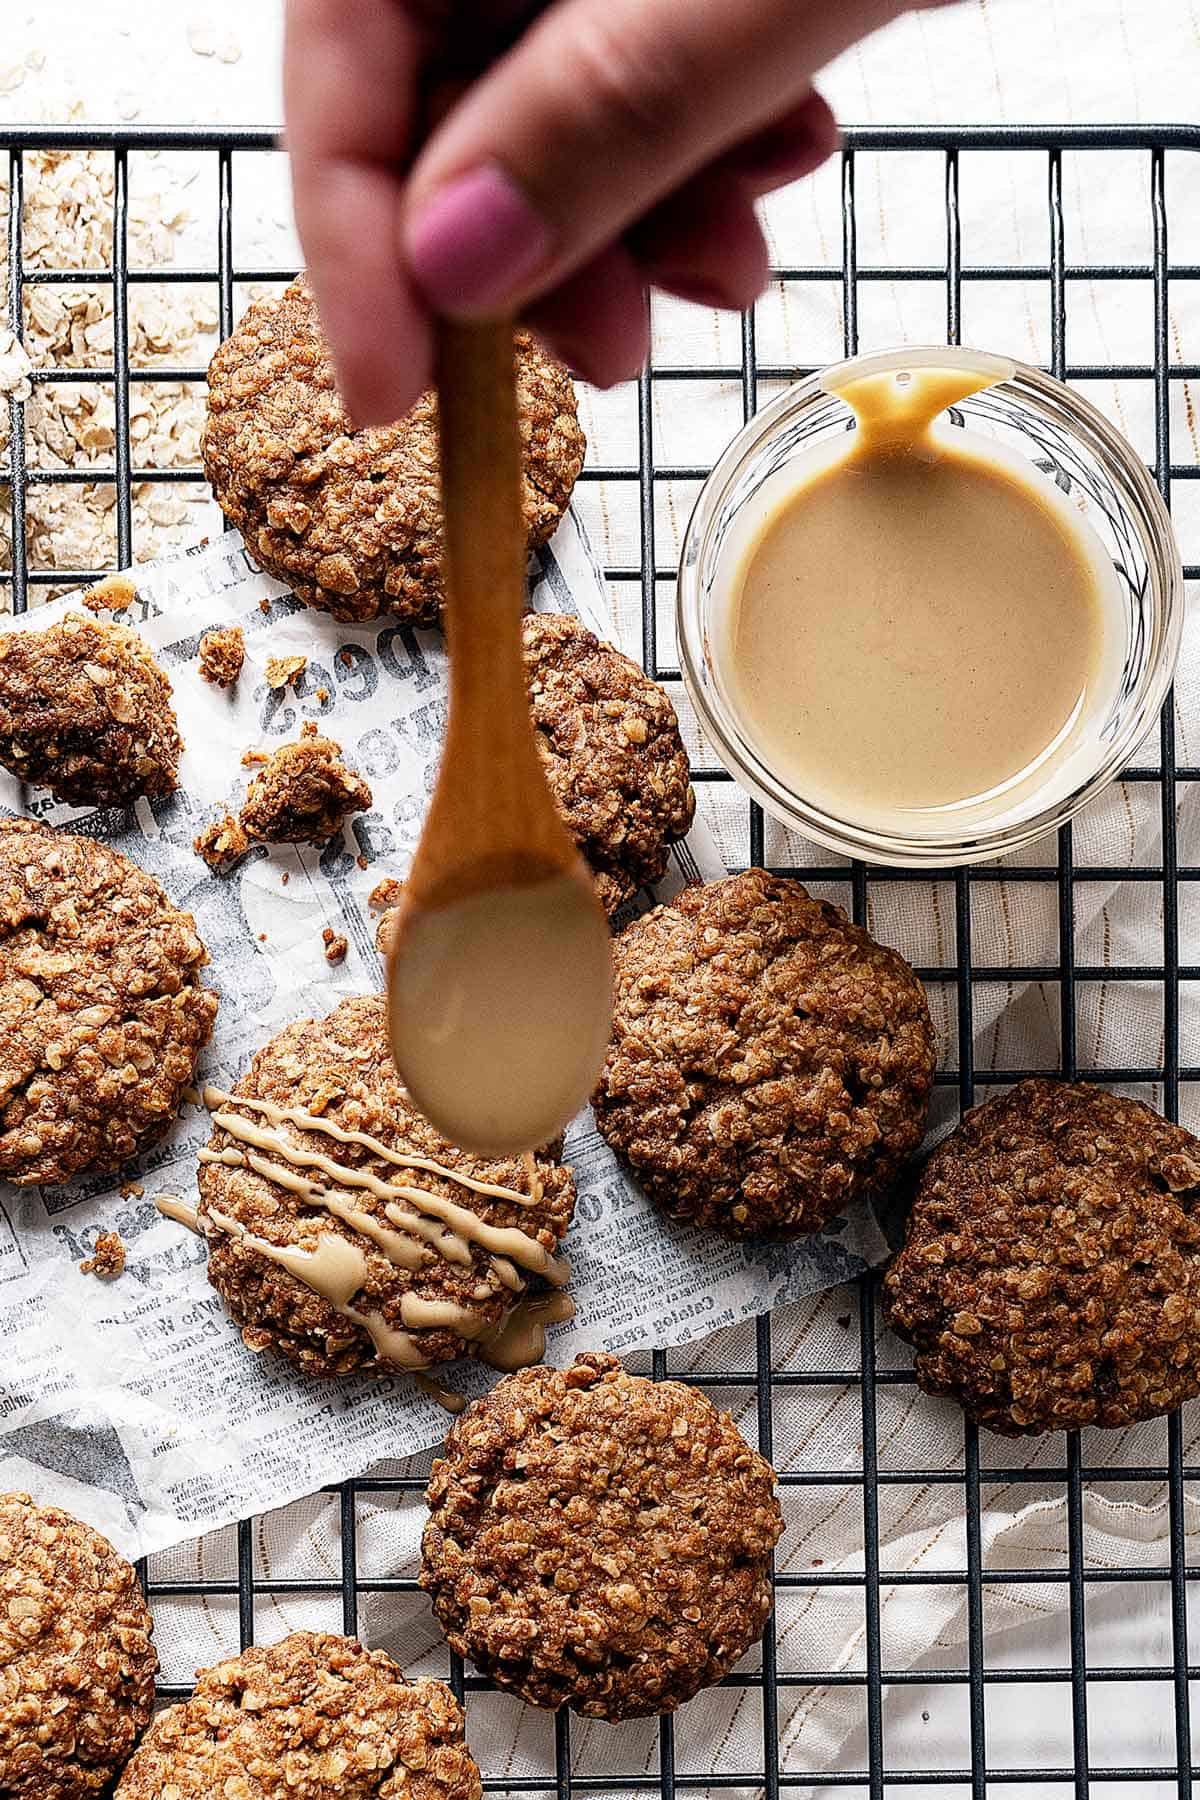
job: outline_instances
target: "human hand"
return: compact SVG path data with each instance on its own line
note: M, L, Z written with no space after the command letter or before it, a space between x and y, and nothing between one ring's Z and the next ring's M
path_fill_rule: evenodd
M288 0L285 88L297 218L311 277L350 413L360 425L388 422L406 411L431 379L433 313L471 318L518 311L584 378L606 386L635 372L647 355L649 286L719 307L750 305L767 281L767 249L753 206L761 195L816 168L836 146L836 126L811 79L834 55L903 11L941 0ZM430 93L467 44L477 75L430 134L421 130Z

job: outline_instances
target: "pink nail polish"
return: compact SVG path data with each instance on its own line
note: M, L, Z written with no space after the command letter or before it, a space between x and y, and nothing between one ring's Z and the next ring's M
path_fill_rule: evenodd
M500 166L489 163L453 180L419 210L405 231L407 253L415 282L431 306L450 315L472 317L506 306L549 254L552 246L550 228Z

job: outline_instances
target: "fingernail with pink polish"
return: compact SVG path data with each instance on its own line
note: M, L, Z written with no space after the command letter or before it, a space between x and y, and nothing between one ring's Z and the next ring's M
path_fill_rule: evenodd
M523 284L548 257L552 246L549 227L501 167L489 163L453 180L421 208L405 230L406 248L412 274L426 301L437 310L456 316L480 315L503 307L517 296Z

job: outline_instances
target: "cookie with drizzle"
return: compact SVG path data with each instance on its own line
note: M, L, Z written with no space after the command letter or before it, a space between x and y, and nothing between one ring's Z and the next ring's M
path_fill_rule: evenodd
M450 1146L417 1112L395 1072L388 1044L384 1000L368 995L343 1001L326 1019L297 1021L268 1042L230 1093L210 1086L203 1094L214 1120L211 1141L200 1154L198 1226L208 1241L208 1272L252 1350L276 1350L306 1375L332 1376L358 1369L417 1372L469 1355L506 1370L541 1361L546 1324L571 1316L567 1264L556 1252L574 1211L574 1182L553 1146L526 1157L484 1161Z

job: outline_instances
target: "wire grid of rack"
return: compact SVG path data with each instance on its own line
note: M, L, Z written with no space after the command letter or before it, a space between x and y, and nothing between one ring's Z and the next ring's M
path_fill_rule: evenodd
M862 1588L865 1617L865 1671L778 1671L773 1626L767 1626L760 1672L733 1675L730 1685L761 1688L762 1760L757 1768L714 1776L677 1771L673 1721L660 1721L656 1773L581 1775L572 1768L571 1723L565 1710L556 1717L554 1767L542 1777L497 1778L480 1744L485 1790L553 1794L640 1790L664 1795L704 1787L775 1795L800 1785L871 1795L926 1784L985 1796L991 1788L1026 1782L1085 1796L1096 1781L1134 1793L1152 1781L1187 1797L1200 1770L1193 1758L1189 1682L1200 1678L1188 1644L1188 1585L1200 1576L1186 1561L1183 1485L1200 1473L1186 1462L1180 1416L1167 1421L1167 1456L1163 1465L1112 1468L1085 1462L1078 1434L1067 1434L1061 1466L1005 1469L982 1465L977 1430L965 1423L963 1471L879 1468L875 1401L881 1387L913 1385L911 1369L877 1366L877 1277L867 1276L858 1289L858 1367L816 1372L773 1367L770 1318L756 1325L754 1366L696 1377L706 1388L754 1393L760 1447L771 1456L774 1398L786 1388L850 1386L862 1397L862 1469L783 1475L785 1486L851 1485L862 1493L863 1574L811 1570L776 1575L778 1588L849 1584ZM1173 481L1200 477L1200 466L1171 464L1170 383L1200 376L1200 367L1169 359L1169 282L1200 279L1200 267L1169 261L1166 156L1200 150L1200 131L1185 127L906 128L848 130L842 154L842 266L782 267L773 272L783 283L837 282L841 291L845 354L857 352L860 285L876 280L944 283L946 340L959 342L964 283L1037 279L1050 286L1050 372L1065 379L1143 379L1154 383L1155 478L1169 505ZM0 138L10 173L8 322L21 335L25 292L39 283L113 285L114 345L111 371L38 369L33 382L105 380L113 383L116 424L113 466L81 473L27 467L22 403L11 400L11 442L12 568L0 573L14 612L26 610L32 588L98 580L106 569L30 570L27 557L26 502L34 484L84 480L115 487L117 564L133 557L132 483L197 479L200 471L134 467L130 431L130 384L141 379L203 381L204 369L130 369L129 291L134 282L217 282L221 335L233 329L236 283L279 280L294 272L237 265L233 227L235 157L280 152L270 130L73 127L8 129ZM1200 866L1179 866L1175 783L1200 780L1200 768L1177 767L1171 704L1161 721L1161 768L1133 768L1124 779L1161 789L1161 860L1153 869L1075 869L1071 825L1059 832L1055 864L1020 868L1020 879L1055 886L1062 960L1055 966L1004 970L1005 979L1056 982L1060 991L1061 1073L1076 1072L1076 983L1093 979L1162 981L1164 1021L1162 1067L1088 1069L1093 1081L1158 1084L1167 1116L1178 1117L1180 1082L1200 1080L1200 1069L1180 1062L1179 984L1200 974L1179 962L1178 883L1200 880ZM996 1582L1063 1581L1069 1589L1069 1668L1021 1668L1020 1681L1069 1684L1072 1758L1064 1767L989 1767L987 1731L988 1689L1013 1676L986 1666L984 1588ZM111 268L71 271L24 268L21 223L29 154L58 148L97 151L114 160L114 224ZM217 161L217 268L130 269L127 244L130 155L149 150L199 152ZM945 266L860 267L857 250L856 157L916 150L941 154L945 172ZM1039 153L1046 160L1047 256L1038 266L963 263L959 206L959 155L978 151ZM810 371L759 362L753 312L742 319L740 363L727 366L650 366L638 385L641 565L608 567L607 579L640 588L645 668L664 682L680 679L659 657L655 585L674 571L655 567L656 481L702 479L708 470L655 463L653 384L702 377L740 382L744 416L755 411L759 382L791 379ZM1077 264L1067 260L1063 207L1063 154L1079 150L1136 152L1144 156L1153 248L1150 263ZM364 1594L415 1590L414 1580L362 1580L356 1552L356 1499L376 1493L421 1494L423 1481L363 1478L339 1488L341 1580L262 1580L256 1568L252 1520L239 1526L236 1581L148 1583L150 1599L199 1594L237 1598L242 1643L252 1642L259 1595L340 1595L345 1630L356 1632ZM877 1527L881 1483L961 1482L967 1527L965 1568L905 1575L881 1570ZM1066 1571L985 1569L980 1532L981 1467L988 1480L1065 1483L1069 1561ZM1145 880L1162 890L1162 953L1157 968L1095 969L1078 965L1073 944L1075 880ZM867 1755L864 1767L820 1774L780 1767L778 1701L782 1685L850 1684L864 1689ZM1169 1564L1152 1569L1089 1568L1084 1555L1084 1484L1116 1478L1165 1485L1169 1508ZM880 1590L906 1581L960 1584L967 1596L966 1666L917 1672L884 1666ZM1081 278L1099 282L1141 278L1154 286L1153 363L1067 363L1068 281ZM1121 1580L1169 1583L1171 1665L1088 1668L1086 1623L1088 1584ZM893 1768L885 1761L884 1710L888 1685L915 1681L966 1687L970 1758L957 1768ZM1164 1681L1172 1686L1175 1761L1155 1768L1093 1763L1089 1757L1089 1711L1096 1683ZM958 1069L937 1077L966 1107L979 1086L1006 1084L1038 1070L976 1070L973 1058L971 888L1003 872L987 866L938 872L954 888L956 961L951 967L920 970L926 981L952 983L957 999ZM821 864L784 870L802 879L847 882L855 919L865 922L869 882L929 879L928 873ZM461 1698L488 1686L451 1656L448 1679ZM764 861L764 817L750 807L748 862ZM696 783L729 780L718 767L695 767ZM592 466L582 479L598 482L630 473ZM678 1373L661 1350L652 1357L655 1377ZM187 1687L163 1683L163 1699L180 1698Z

